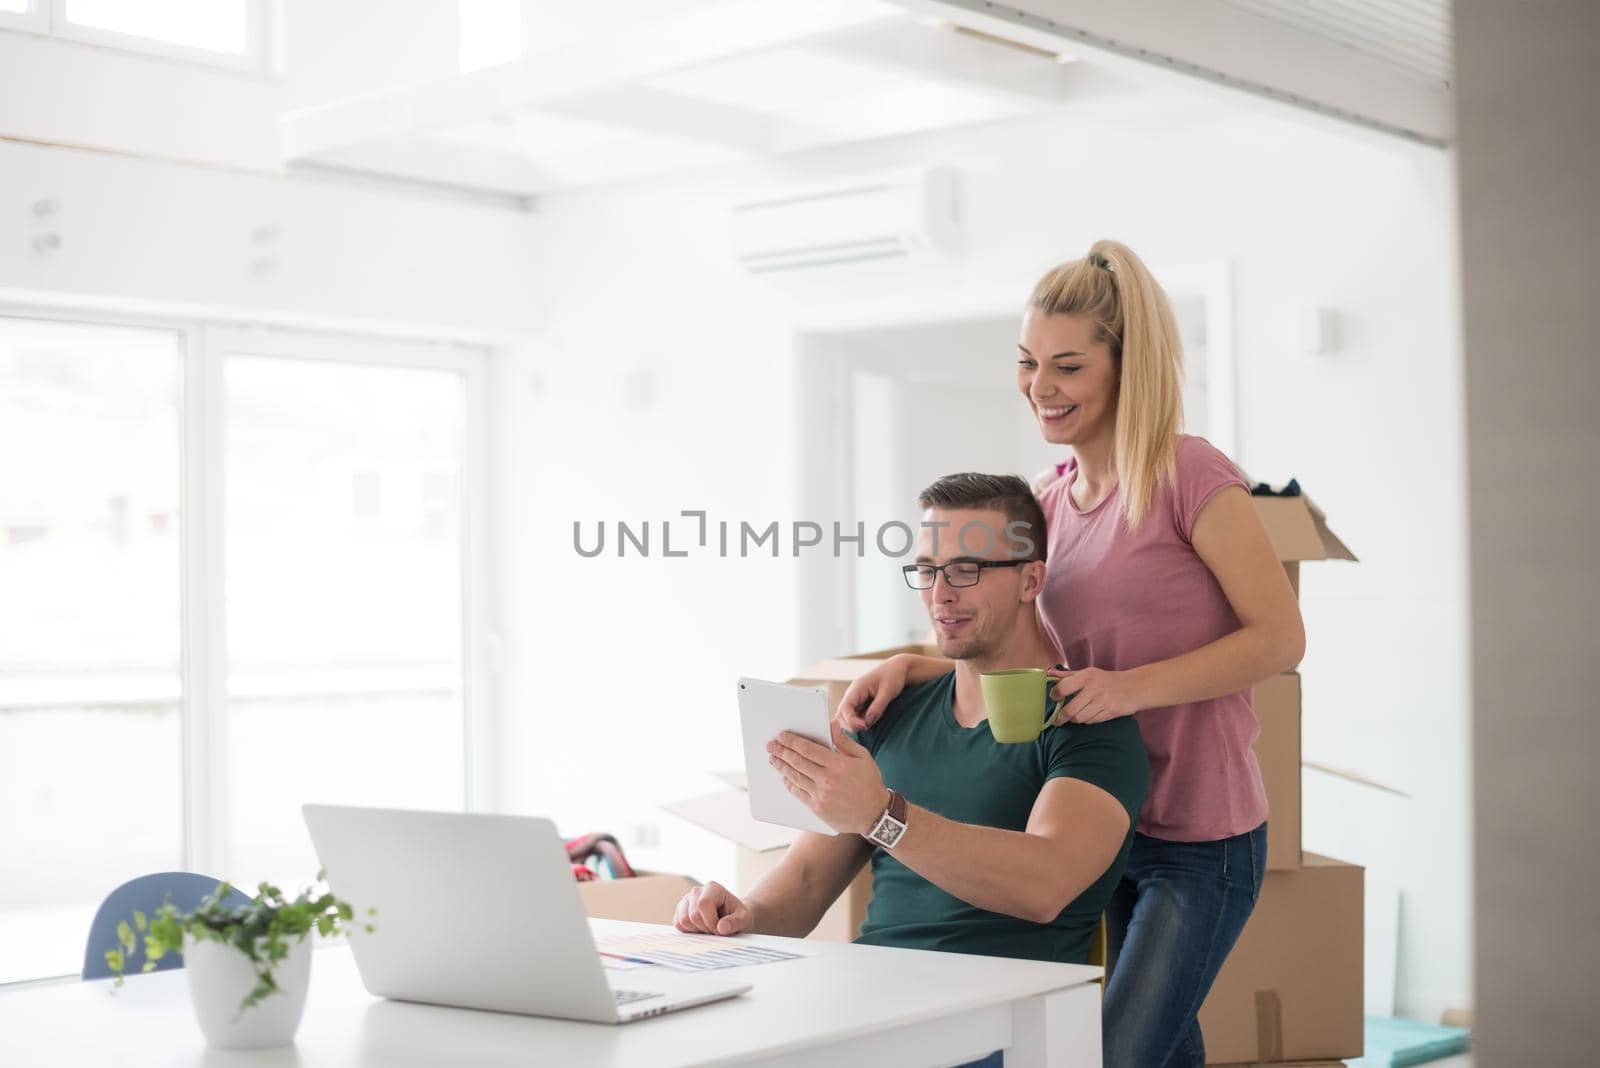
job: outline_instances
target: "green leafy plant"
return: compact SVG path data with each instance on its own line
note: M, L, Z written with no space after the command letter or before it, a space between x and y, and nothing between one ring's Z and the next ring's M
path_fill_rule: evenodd
M122 985L127 956L135 951L139 934L144 936L145 972L152 971L168 952L182 956L184 938L207 939L232 947L252 962L258 982L240 1003L240 1014L279 990L272 969L287 957L291 939L304 940L313 930L323 938L349 934L354 922L354 908L320 885L306 888L291 901L276 887L263 881L254 900L241 906L223 904L233 891L231 885L223 882L191 912L183 912L166 900L150 917L136 910L131 920L118 923L119 947L106 951L105 959L116 980L114 988ZM369 907L363 927L370 934L378 910ZM326 873L318 872L317 883L322 884Z

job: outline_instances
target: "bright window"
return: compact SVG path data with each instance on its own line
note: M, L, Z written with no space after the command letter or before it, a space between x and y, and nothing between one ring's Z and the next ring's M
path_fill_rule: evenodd
M180 581L180 437L182 334L172 331L0 318L0 811L0 983L78 970L91 917L103 894L134 874L178 866L183 858Z
M72 25L115 32L166 43L220 53L243 54L249 46L249 23L254 5L250 0L115 0L65 0L65 21Z
M252 354L229 349L223 357L225 427L228 767L232 872L256 880L302 881L317 870L298 806L307 801L459 810L464 802L461 486L464 469L465 378L457 372Z
M280 64L275 50L282 0L32 0L0 0L0 27L117 50L259 74L277 74Z
M459 0L458 18L460 70L468 72L513 61L522 55L522 19L521 0Z
M0 314L0 806L0 983L78 972L92 915L109 890L134 875L182 867L252 886L262 878L297 887L317 872L299 806L317 801L461 810L486 784L468 779L467 741L477 716L469 650L484 555L464 533L482 529L482 440L484 353L450 346L175 324L85 323Z

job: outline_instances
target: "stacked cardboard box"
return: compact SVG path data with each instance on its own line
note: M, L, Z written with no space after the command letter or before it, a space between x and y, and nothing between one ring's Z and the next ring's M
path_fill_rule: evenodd
M1209 1064L1337 1063L1340 1058L1361 1056L1363 1016L1363 869L1301 851L1301 677L1292 671L1257 685L1252 698L1261 729L1254 748L1269 798L1268 872L1253 915L1218 976L1199 1015ZM1256 508L1298 595L1301 561L1356 558L1331 531L1321 511L1304 496L1291 498L1255 497Z
M1214 984L1200 1016L1208 1063L1269 1063L1290 1060L1334 1059L1361 1056L1363 1016L1363 869L1306 852L1301 870L1269 872L1253 915Z

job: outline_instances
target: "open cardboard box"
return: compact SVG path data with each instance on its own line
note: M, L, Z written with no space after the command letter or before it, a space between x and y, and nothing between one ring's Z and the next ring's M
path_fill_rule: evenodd
M1283 562L1297 597L1299 590L1299 564L1303 561L1334 559L1357 561L1357 557L1328 526L1325 514L1309 497L1302 495L1298 497L1252 497L1256 510L1264 525L1278 557Z
M799 677L789 680L790 684L823 686L828 690L830 705L836 708L849 684L883 660L900 653L910 653L933 656L943 655L934 644L909 644L896 647L815 662L800 673Z
M598 879L578 883L579 894L588 917L662 924L671 924L677 904L684 893L699 883L687 876L652 872L640 870L633 877L616 879Z

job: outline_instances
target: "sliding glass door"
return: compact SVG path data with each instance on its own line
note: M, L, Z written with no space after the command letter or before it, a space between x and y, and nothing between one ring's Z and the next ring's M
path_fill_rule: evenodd
M180 457L184 335L176 330L0 318L0 812L0 983L78 969L90 918L102 894L132 873L175 868L183 859L180 579Z
M464 804L463 561L466 378L460 370L316 358L329 350L310 340L264 353L265 346L233 337L221 351L224 413L227 838L232 872L291 884L317 871L298 807L304 801L456 809Z
M489 790L470 753L487 749L481 666L486 556L484 351L455 346L187 323L98 322L0 314L0 824L0 984L78 971L93 910L120 881L155 870L194 869L250 887L265 878L291 889L318 869L299 812L307 801L459 810Z

